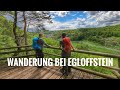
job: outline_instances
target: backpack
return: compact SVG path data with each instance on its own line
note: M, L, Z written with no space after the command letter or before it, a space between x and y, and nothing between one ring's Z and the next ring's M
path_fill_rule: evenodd
M40 45L38 43L39 38L38 37L34 37L33 39L32 46L34 49L41 49Z
M70 52L71 50L71 42L69 37L65 37L64 39L63 37L64 49L65 52Z

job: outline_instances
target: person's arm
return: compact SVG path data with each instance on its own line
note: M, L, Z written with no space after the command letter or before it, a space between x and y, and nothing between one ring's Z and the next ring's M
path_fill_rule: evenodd
M72 44L72 41L71 43L71 47L74 51L75 50Z
M62 51L63 49L62 43L64 42L60 41L59 47Z
M49 45L48 45L45 41L44 44L44 45L48 47L52 47Z
M44 46L50 47L50 45L49 45L43 40L41 40Z
M60 40L59 47L60 48L62 49L62 42Z

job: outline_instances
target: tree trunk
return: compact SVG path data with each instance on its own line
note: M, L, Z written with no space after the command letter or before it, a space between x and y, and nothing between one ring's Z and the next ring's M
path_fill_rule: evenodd
M25 45L28 45L27 40L27 28L26 30L27 25L25 13L25 11L23 11L24 24L24 35L25 41ZM28 54L28 50L27 52L28 48L29 47L25 47L26 53L27 56Z
M16 31L17 25L17 11L15 11L14 16L13 31L13 33L15 38L15 42L17 46L20 46L20 45L17 35ZM17 53L16 53L12 56L17 56L19 54ZM17 50L17 51L22 50L18 47Z

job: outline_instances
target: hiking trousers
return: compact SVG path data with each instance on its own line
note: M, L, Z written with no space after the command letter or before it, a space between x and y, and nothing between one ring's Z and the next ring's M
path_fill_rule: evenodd
M40 58L44 58L44 54L42 50L38 49L34 50L36 51L36 58ZM38 66L38 68L42 67L41 68L44 66ZM42 60L43 60L44 59L42 59Z
M42 50L38 49L36 49L36 58L44 58L44 54Z
M67 59L71 56L71 52L67 53L63 50L62 51L61 56L63 57L61 58L66 58ZM71 72L71 66L68 66L68 63L65 67L64 65L62 69L64 73L65 70L65 74L68 68L68 72ZM67 62L67 61L66 60L66 62Z

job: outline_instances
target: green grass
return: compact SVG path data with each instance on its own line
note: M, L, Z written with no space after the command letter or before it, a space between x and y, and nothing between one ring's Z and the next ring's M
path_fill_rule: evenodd
M102 52L107 53L116 54L120 54L120 52L117 48L113 47L115 48L111 47L102 46L101 44L100 44L89 41L85 40L83 41L74 41L73 44L77 49L82 49L92 51ZM76 45L76 43L77 43L77 44Z

